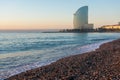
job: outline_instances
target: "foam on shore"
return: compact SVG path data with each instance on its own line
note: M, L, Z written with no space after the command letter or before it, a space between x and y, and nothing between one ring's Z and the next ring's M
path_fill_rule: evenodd
M83 54L82 54L71 56L64 58L61 59L56 62L52 63L52 64L35 69L31 70L28 71L17 75L9 78L7 79L9 80L18 79L16 80L27 79L41 79L45 80L54 79L77 80L84 79L82 80L89 79L101 79L99 80L108 79L113 79L117 80L120 79L120 67L119 69L120 63L120 40L117 40L110 42L102 44L101 46L99 43L100 47L100 48L95 51L90 52ZM93 47L92 45L91 47ZM84 48L86 48L85 46Z
M52 59L42 62L38 61L40 62L37 62L30 64L23 65L19 67L6 71L2 71L2 73L0 73L0 78L3 79L13 76L22 72L24 72L28 70L29 70L43 66L48 65L51 63L56 61L62 58L67 57L73 55L79 54L87 52L93 51L98 48L99 48L100 45L104 43L112 41L113 40L108 40L106 41L105 41L93 44L83 46L74 48L75 49L70 49L70 51L69 52L63 51L67 54L65 54L61 56L58 55L58 57L54 59ZM64 50L66 50L65 48Z

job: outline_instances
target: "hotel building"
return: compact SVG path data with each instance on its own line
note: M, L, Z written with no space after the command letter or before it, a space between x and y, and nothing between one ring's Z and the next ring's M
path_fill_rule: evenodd
M80 8L79 8L74 15L74 21L73 19L74 29L93 29L93 24L88 24L88 6L84 6Z

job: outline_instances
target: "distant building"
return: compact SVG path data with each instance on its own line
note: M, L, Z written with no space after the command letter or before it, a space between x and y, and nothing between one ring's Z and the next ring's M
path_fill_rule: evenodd
M100 27L103 29L120 29L120 22L116 25L107 25Z
M120 25L120 21L118 24Z
M80 8L79 8L74 15L74 21L73 19L74 29L93 29L93 24L88 24L88 6L84 6Z

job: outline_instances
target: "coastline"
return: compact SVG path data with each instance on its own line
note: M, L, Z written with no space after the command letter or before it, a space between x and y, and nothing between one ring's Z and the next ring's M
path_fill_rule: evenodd
M33 69L19 74L11 77L5 80L13 80L18 79L16 80L26 79L24 80L31 79L40 79L45 80L56 79L71 80L77 80L84 79L82 80L89 79L101 79L99 80L108 79L120 79L120 67L119 69L120 63L120 45L120 39L114 41L105 43L100 46L96 51L89 52L82 54L74 55L67 57L61 59L48 65L40 67L40 68Z
M106 40L104 41L92 44L85 45L80 47L76 47L75 49L70 50L70 53L66 53L66 57L65 55L60 57L59 55L59 58L51 61L51 60L48 62L40 62L42 63L38 62L31 64L19 67L12 69L8 71L3 71L5 72L0 73L0 80L3 80L12 76L14 76L23 72L25 72L29 70L38 68L44 66L46 66L54 62L55 62L60 59L63 58L75 55L82 54L88 52L94 51L98 48L99 48L100 45L106 43L107 42L114 41L112 40Z

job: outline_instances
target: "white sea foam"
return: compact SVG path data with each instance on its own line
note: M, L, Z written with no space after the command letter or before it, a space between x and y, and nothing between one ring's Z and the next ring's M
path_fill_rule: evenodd
M63 48L56 48L52 50L49 51L49 50L45 52L49 54L43 55L42 55L42 59L39 61L27 64L21 65L22 66L17 66L17 67L6 70L0 70L0 80L7 78L14 75L18 74L22 72L26 72L24 71L32 69L39 67L50 64L50 63L54 62L59 59L65 57L72 55L80 54L83 53L91 51L94 51L97 47L98 49L100 45L107 42L111 41L112 40L109 40L105 41L93 44L82 46L81 47L79 46L73 47L67 46ZM35 56L41 56L39 53L38 55ZM50 56L51 57L46 57L46 56ZM40 53L38 51L35 52Z

